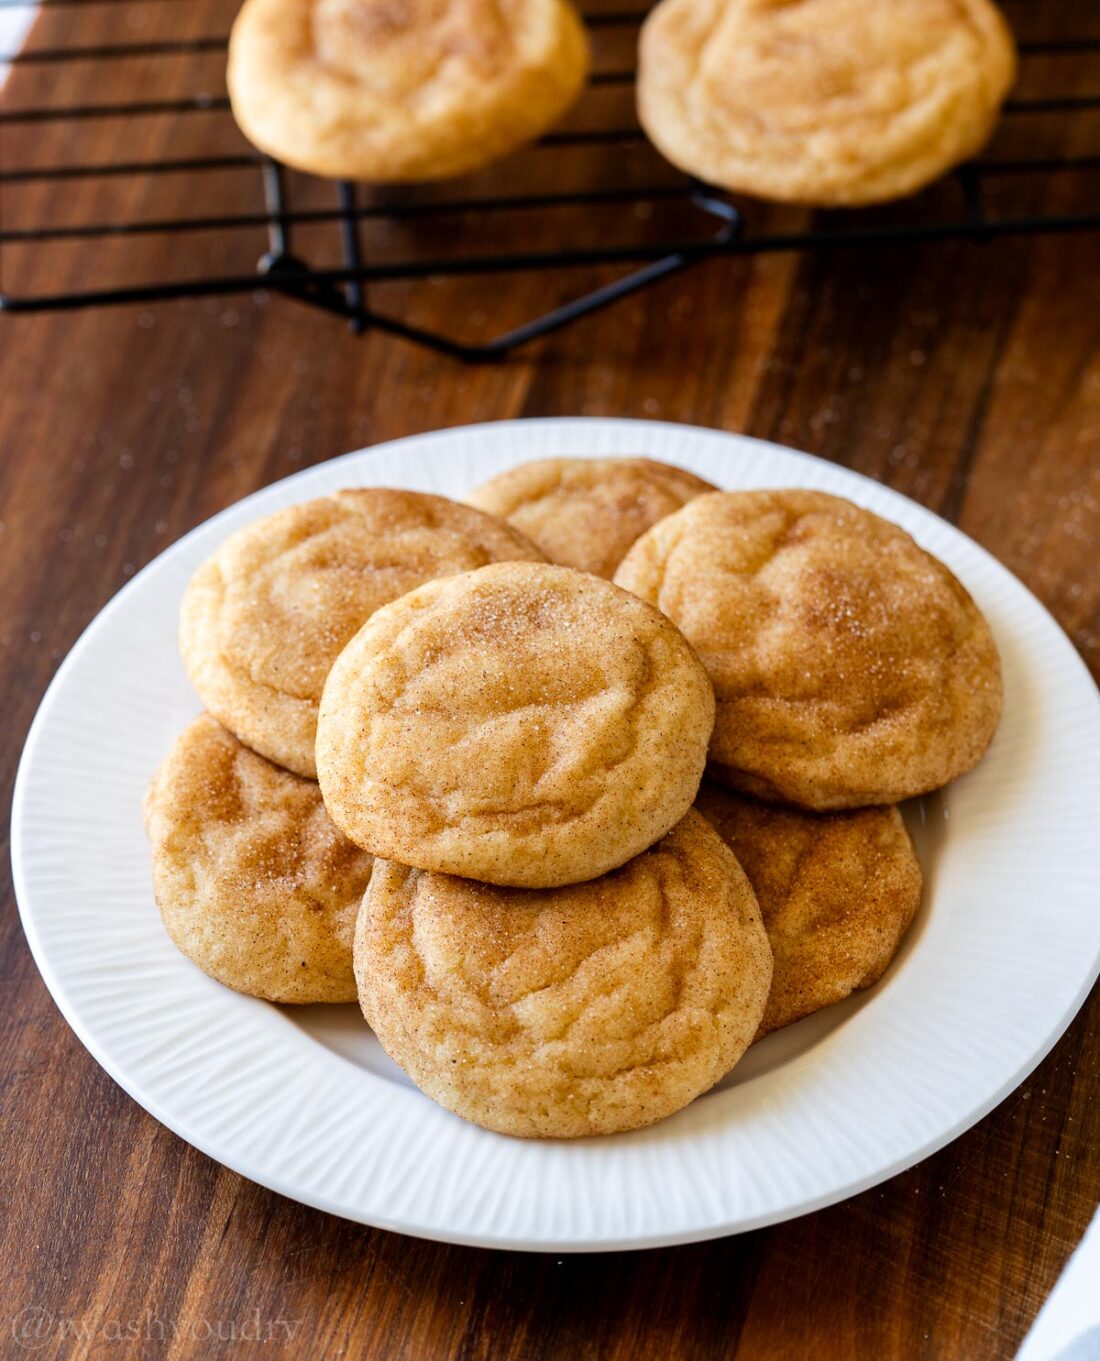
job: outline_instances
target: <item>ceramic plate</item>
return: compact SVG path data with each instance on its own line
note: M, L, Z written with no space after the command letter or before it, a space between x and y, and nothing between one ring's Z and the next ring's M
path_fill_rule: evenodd
M988 554L946 523L891 490L814 458L733 435L662 423L564 418L472 426L401 440L314 467L249 497L195 530L138 574L89 627L56 675L33 724L18 777L13 811L13 863L22 919L38 966L62 1013L98 1062L149 1112L193 1145L243 1175L304 1203L365 1223L448 1242L561 1252L683 1243L766 1225L830 1204L888 1178L944 1145L982 1117L1027 1075L1061 1035L1097 977L1100 952L1096 851L1100 812L1100 707L1090 676L1062 632L1028 591ZM906 809L927 876L923 908L889 972L876 988L764 1040L719 1087L674 1117L642 1132L571 1142L528 1142L488 1133L451 1115L418 1092L382 1052L353 1007L280 1008L236 994L205 977L169 944L155 909L141 815L142 794L160 758L199 708L175 646L179 603L191 573L231 530L280 507L349 485L393 485L459 496L489 476L530 457L630 453L674 461L726 488L807 486L843 495L900 524L957 573L990 619L1004 662L1005 716L986 760L945 792Z

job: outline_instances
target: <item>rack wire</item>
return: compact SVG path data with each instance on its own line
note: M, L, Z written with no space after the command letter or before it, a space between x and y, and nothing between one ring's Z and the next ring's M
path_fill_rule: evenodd
M1100 228L1094 190L1100 163L1100 21L1093 32L1045 34L1020 41L1025 80L1003 111L1005 128L1038 119L1045 133L1017 154L986 154L955 171L933 191L890 209L834 212L782 211L732 197L675 172L649 147L631 112L606 108L593 120L580 117L512 160L542 156L538 168L491 178L483 194L461 184L422 192L310 181L247 147L236 132L223 88L208 90L197 67L193 87L179 95L129 100L18 101L0 94L0 132L33 144L35 128L49 128L74 150L46 165L26 156L0 156L0 204L28 190L30 209L0 214L0 310L21 313L243 293L264 289L331 312L357 331L376 328L467 360L492 359L704 259L727 255L1082 231ZM463 339L398 316L371 299L378 284L561 272L564 278L617 266L632 267L486 340ZM110 37L86 42L67 25L61 43L36 41L37 28L23 49L0 57L10 72L49 74L48 90L66 94L66 70L79 63L108 74L116 63L137 62L155 79L161 64L223 57L227 32L187 34L173 25L183 0L38 0L43 14L61 8L76 16L161 12L169 32L153 38ZM157 238L170 244L169 260L185 274L121 282L100 276L85 263L71 288L11 290L3 283L5 251L85 242ZM116 121L130 126L202 116L206 119L189 154L155 154L105 157L81 153L82 130ZM241 178L235 196L249 201L243 211L200 214L157 210L158 188L174 175L196 184L214 173ZM645 9L592 11L584 16L599 51L631 44ZM97 183L107 210L75 220L50 221L68 185ZM225 269L241 252L197 250L202 235L231 233L262 246L254 267ZM498 249L438 249L479 237L479 225L516 215L529 223L534 214L539 230L505 229ZM597 66L586 101L608 93L629 98L635 72L621 62ZM575 227L552 225L562 210L603 215L596 240L575 240ZM1060 58L1073 62L1073 88L1031 88L1028 63L1057 78ZM401 253L370 249L363 232L373 228L397 235ZM609 184L634 151L641 156L641 171ZM1030 186L1019 203L995 189L1011 182ZM580 179L559 173L565 156ZM514 183L535 183L535 192L514 192ZM23 1L0 0L0 14ZM128 210L136 200L153 212ZM130 185L112 198L111 186Z

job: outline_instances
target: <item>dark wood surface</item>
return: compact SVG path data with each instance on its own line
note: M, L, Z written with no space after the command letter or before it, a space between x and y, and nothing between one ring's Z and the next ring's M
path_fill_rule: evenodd
M48 679L85 625L135 571L191 526L259 485L345 450L416 431L482 419L580 413L684 420L780 440L880 479L957 523L1018 574L1052 611L1096 674L1100 665L1100 243L1095 235L714 261L495 366L469 368L375 334L355 339L335 320L285 300L247 297L0 319L0 779L7 799L25 733ZM477 1358L737 1357L741 1361L859 1358L1008 1358L1092 1215L1100 1187L1100 1001L1094 996L1038 1071L979 1126L909 1172L829 1210L765 1231L677 1250L566 1258L444 1247L343 1223L257 1188L188 1147L145 1114L96 1065L61 1020L31 961L6 881L0 922L3 1206L0 1234L0 1354L58 1356ZM14 292L93 284L108 265L147 274L188 267L171 243L154 237L4 254L4 284ZM385 303L427 322L516 320L574 286L546 274L521 281L389 287ZM3 226L164 210L147 185L79 183L4 190ZM79 155L101 159L181 149L183 139L214 137L197 115L137 130L106 121L83 129ZM105 97L101 74L25 67L15 72L0 107ZM77 159L64 126L4 127L5 166ZM174 211L238 207L239 184L212 177L157 186ZM117 36L119 6L42 20L37 43ZM1027 191L1066 212L1095 201L1096 179L1064 176ZM225 5L199 0L153 8L187 13L188 32L225 31ZM142 62L113 69L110 97L140 97L152 77ZM257 251L214 236L194 240L206 267ZM1100 147L1095 123L1072 134L1078 152ZM1063 79L1100 84L1095 68L1060 67Z

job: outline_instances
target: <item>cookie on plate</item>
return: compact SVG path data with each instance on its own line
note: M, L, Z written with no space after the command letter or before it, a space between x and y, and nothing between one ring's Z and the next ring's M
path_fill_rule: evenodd
M340 654L324 687L318 728L317 763L326 806L350 838L380 857L425 869L522 887L550 887L591 878L623 864L665 834L689 810L702 774L715 709L712 689L703 666L678 630L657 610L604 580L560 566L511 562L428 583L378 611Z
M695 646L713 680L719 705L711 747L711 773L731 786L764 798L822 810L894 802L938 788L975 765L987 748L999 720L1002 698L999 657L987 623L966 591L949 570L896 526L845 500L810 490L717 493L698 498L648 531L629 551L614 580L664 611Z
M662 0L647 18L640 35L637 98L640 119L651 140L674 165L712 184L764 198L820 205L854 205L885 201L913 193L976 152L988 139L1015 74L1015 47L1005 19L989 0Z
M227 80L234 115L244 134L262 150L299 169L326 176L384 183L433 180L469 173L544 133L573 103L583 88L588 68L588 44L578 13L564 0L401 0L244 0L230 37Z
M759 1027L771 976L771 954L754 894L734 856L703 818L691 812L656 845L611 874L582 884L550 890L506 889L378 861L356 928L355 965L361 1007L384 1048L427 1094L460 1116L498 1132L521 1136L569 1138L635 1129L670 1115L716 1083L739 1059Z
M371 873L371 857L345 838L326 814L317 784L289 773L248 749L206 714L182 733L152 782L145 798L145 822L152 849L155 895L165 927L176 946L203 971L236 991L280 1003L347 1002L356 998L351 955L355 918Z
M695 803L736 855L756 894L775 960L772 985L757 1038L848 997L854 991L871 986L883 975L918 909L923 886L920 865L898 808L882 807L823 814L770 806L705 782Z
M467 497L468 503L505 519L532 540L549 561L610 578L630 546L652 525L698 495L715 490L713 485L682 469L645 458L617 457L609 458L557 458L532 461L507 470L486 482Z
M380 488L344 491L280 511L234 533L198 570L186 591L181 614L180 647L190 679L210 712L248 746L298 774L314 778L317 707L328 669L346 643L377 608L432 578L504 560L542 558L538 550L516 530L486 514L439 496Z

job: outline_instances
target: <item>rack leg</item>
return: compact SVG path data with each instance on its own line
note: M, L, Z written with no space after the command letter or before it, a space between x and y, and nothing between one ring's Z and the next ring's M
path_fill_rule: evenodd
M344 260L348 268L356 270L362 268L362 255L357 214L356 189L353 183L341 180L338 187L341 210L341 232ZM344 286L349 315L349 327L353 334L361 334L366 327L364 289L360 280L352 279Z
M277 162L266 156L261 164L266 204L270 221L268 229L268 250L260 259L258 267L262 274L298 274L306 272L307 265L291 253L290 245L291 229L287 211L283 167Z

